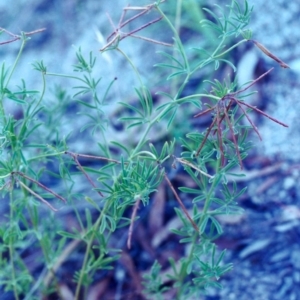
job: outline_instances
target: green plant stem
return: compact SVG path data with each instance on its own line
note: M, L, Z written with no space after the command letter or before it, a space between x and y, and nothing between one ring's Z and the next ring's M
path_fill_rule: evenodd
M14 62L13 67L12 67L8 77L3 87L4 92L5 91L10 81L13 74L20 59L22 53L26 44L27 40L26 36L23 36L22 39L22 43L19 51L15 61ZM4 118L4 124L8 123L7 122L6 116L3 104L4 94L4 93L1 94L0 105L0 116Z
M79 77L70 75L55 73L50 73L46 72L45 75L52 76L67 78L71 79L75 79L80 81L86 83L84 80Z
M223 52L215 56L214 57L214 58L218 58L223 56L234 49L235 48L242 44L243 43L249 41L246 39L244 39L240 41L229 48Z
M241 44L248 41L249 40L244 39L238 42L226 50L219 54L217 54L217 53L223 45L226 39L227 38L223 37L219 44L211 56L199 64L191 71L191 75L195 73L195 72L211 62L223 56L232 50L237 47Z
M75 296L74 300L80 300L79 295L80 295L80 291L82 284L85 270L88 262L89 254L91 250L95 235L96 231L98 230L102 220L104 216L110 205L110 203L111 202L107 201L100 214L97 220L92 228L93 228L92 232L87 243L86 249L85 253L84 258L80 272L80 275L77 284L76 289Z
M174 33L175 39L179 48L179 50L183 57L185 68L187 69L187 73L190 73L188 60L184 50L184 48L182 44L181 40L178 33L176 29L171 22L166 16L160 8L159 6L156 6L156 8L159 12L164 18L164 19L168 24L168 25Z
M220 97L215 96L210 94L192 94L194 95L183 97L184 98L180 98L174 101L175 102L178 104L179 104L186 101L186 100L196 98L200 98L204 97L209 98L216 100L220 100Z
M199 223L199 228L201 228L201 224L203 223L206 216L211 203L211 198L214 190L219 179L218 180L218 176L216 176L219 172L221 164L221 158L218 158L216 164L216 169L214 178L209 190L208 194L207 192L205 203L203 208L201 217Z
M15 236L13 232L11 232L14 226L13 221L14 217L13 202L13 189L11 188L9 193L10 203L10 222L9 227L10 225L9 231L10 229L9 246L10 263L11 267L11 274L13 289L15 300L19 300L19 297L16 285L17 284L16 279L15 267L14 262L14 236ZM14 185L14 181L12 177L11 181L12 179L12 186Z
M32 113L33 115L35 111L39 106L44 97L46 88L45 74L43 72L42 75L42 90L41 95L36 105L32 111ZM27 118L30 119L30 117Z
M187 258L181 266L181 271L180 269L178 281L180 283L178 288L178 292L176 296L176 299L178 300L182 299L182 291L183 293L182 287L184 279L187 277L187 268L193 259L195 246L196 246L197 241L201 235L201 232L194 231L194 233L193 240L191 244L191 248L189 254ZM211 202L211 198L216 186L218 180L217 176L214 176L214 179L206 196L206 198L201 217L199 223L198 227L201 228L201 226L204 221L206 216L207 216L209 207L210 207ZM216 170L215 174L218 174L221 164L221 158L217 160Z
M183 283L187 275L187 268L193 259L194 251L196 245L197 239L198 239L200 235L199 232L195 231L194 232L193 240L192 242L189 254L185 262L183 264L182 262L181 268L178 275L179 275L177 283L179 282L178 287L178 291L176 294L176 300L180 300L182 299L182 295L183 289L182 290Z
M179 36L180 34L181 23L182 5L182 0L178 0L177 3L176 8L175 25L175 29ZM171 94L175 94L176 89L178 84L178 77L175 77L171 84ZM173 46L173 57L176 58L177 58L177 53L175 48Z

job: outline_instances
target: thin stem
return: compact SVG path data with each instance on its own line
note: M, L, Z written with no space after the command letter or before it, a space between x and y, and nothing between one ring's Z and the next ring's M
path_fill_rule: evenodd
M75 79L83 82L86 83L86 81L78 77L69 75L62 74L56 73L50 73L46 72L45 74L49 76L63 77L64 78Z
M13 284L13 290L14 296L16 300L19 300L19 297L16 285L16 275L14 261L14 239L15 235L13 234L11 234L9 240L9 251L11 270L11 276ZM14 226L14 220L13 222L14 217L13 202L14 197L13 196L13 188L11 188L9 193L10 197L10 214L9 218L10 224L9 223L10 229L9 227L10 232L13 228ZM12 177L12 186L14 185L14 181Z
M229 129L232 135L232 138L234 143L238 158L241 169L243 169L243 166L241 157L237 142L236 138L235 137L234 131L226 109L224 111L225 118L227 122Z
M139 36L131 34L130 36L134 38L140 39L148 42L160 45L169 47L173 47L173 44L171 44L167 43L152 39L141 36Z
M172 184L165 172L164 173L163 175L168 184L174 195L176 199L186 216L189 220L196 231L197 232L199 232L199 228L190 216L188 212L180 198Z
M21 172L17 171L18 172L13 172L10 174L14 175L12 174L17 174L36 184L45 190L52 194L57 198L61 200L65 203L67 202L63 197L56 193L55 192L44 185L36 180L28 176Z
M260 113L271 120L285 127L287 127L289 126L285 124L274 118L257 108L253 106L239 100L236 101L243 105L244 105Z
M17 179L17 182L25 189L30 193L37 198L43 203L48 206L51 210L56 211L54 212L58 211L58 210L54 208L51 204L39 195L33 191L33 190L28 187L21 181Z
M210 207L211 199L213 192L218 181L218 176L215 176L213 181L207 194L206 193L206 198L199 223L199 227L201 228L201 226L204 221L208 211L209 207ZM217 159L216 165L216 169L215 174L217 175L220 169L221 164L221 160L219 159Z
M134 71L139 81L141 86L143 87L144 85L139 72L135 65L134 65L132 61L120 48L116 48L116 50L122 54L129 63Z
M106 212L110 205L109 201L107 201L104 206L97 220L94 224L92 228L91 234L87 243L86 249L83 262L81 267L80 274L77 284L76 289L74 300L78 300L82 298L78 297L80 296L80 292L83 281L83 279L87 265L88 260L91 249L94 242L95 235L98 230L102 220Z
M229 94L224 97L225 98L230 98L243 92L247 90L252 86L254 85L260 80L267 75L272 71L273 71L274 67L272 67L272 68L268 70L268 71L264 73L254 80L248 85L244 88L237 91Z
M249 41L245 39L244 39L240 41L223 52L213 57L215 59L223 56L227 53L229 52L243 43Z
M39 106L44 96L46 88L45 74L42 71L42 81L43 83L42 88L42 92L40 98L37 103L35 107L32 111L32 114L34 114L34 112ZM30 119L30 117L27 118Z
M262 140L262 138L257 128L250 118L249 119L248 113L247 113L239 102L240 101L236 101L236 102L239 107L243 112L249 122L254 130L257 134L260 140Z
M21 46L16 59L14 63L12 68L5 85L4 84L4 89L6 89L14 72L17 65L20 59L22 53L26 44L27 40L25 37L23 37Z
M19 51L15 61L14 62L13 66L4 85L3 86L3 91L5 91L9 83L12 76L19 61L27 40L26 40L25 36L23 36L22 43ZM0 107L0 113L2 118L3 116L4 122L6 125L7 121L6 115L4 110L3 101L4 93L1 94ZM1 67L4 68L4 66Z
M203 97L210 98L216 100L220 100L220 97L215 96L210 94L195 94L193 95L188 96L181 98L177 99L173 102L179 103L178 104L185 101L189 99L198 98L199 96L199 98Z
M156 8L159 12L164 18L164 19L168 24L168 25L173 32L175 36L175 40L176 40L179 47L180 52L182 55L184 62L185 67L187 70L188 75L190 72L189 63L186 55L180 38L178 33L176 29L173 25L160 8L158 5Z
M100 192L102 191L97 191L97 187L92 180L85 170L83 168L78 160L78 155L71 152L66 151L65 153L70 155L74 160L77 166L80 170L85 176L90 183L99 195L102 197L104 197L104 195Z
M133 30L130 32L123 35L120 39L120 41L133 34L140 31L145 28L155 23L160 21L163 17L161 17L156 19L155 19L143 25L138 28Z
M174 156L173 156L177 161L184 165L186 165L194 169L199 172L203 175L210 178L212 178L215 176L210 175L207 173L206 173L188 161L184 159L178 158Z
M219 145L219 147L221 155L221 164L224 165L225 160L224 153L223 142L222 135L222 131L220 115L220 109L218 105L216 107L216 117L217 129L217 133Z
M181 265L181 268L179 276L176 283L178 286L178 292L176 296L176 299L181 299L183 290L182 287L184 281L187 275L187 268L192 260L194 255L194 250L196 246L197 240L201 236L201 232L197 231L196 231L193 236L193 240L191 243L191 250L190 248L189 254L184 264ZM215 186L218 180L217 175L212 183L208 193L207 193L205 202L204 206L200 220L198 224L199 229L204 220L206 215L208 214L208 210L210 206L211 200L212 195L215 188ZM220 159L217 160L216 170L215 174L219 173L220 165Z
M207 131L204 138L203 138L202 142L199 147L197 151L195 156L197 156L195 157L199 156L200 153L208 137L208 136L212 129L214 125L217 121L217 120L216 116L213 121L207 130Z
M225 37L223 37L219 44L214 51L211 56L199 64L192 70L190 74L192 75L193 74L199 69L206 65L207 64L213 61L216 54L219 50L220 48L223 44L225 40Z
M128 233L127 245L128 249L131 249L131 243L133 230L134 222L135 216L136 218L137 211L139 207L140 201L141 203L141 198L139 198L136 202L134 206L131 218L130 225Z

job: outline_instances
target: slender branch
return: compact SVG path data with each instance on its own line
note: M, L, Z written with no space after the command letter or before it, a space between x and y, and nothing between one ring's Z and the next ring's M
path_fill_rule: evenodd
M223 146L222 131L221 123L220 114L219 106L217 104L216 111L217 109L216 117L217 129L217 133L219 145L220 150L221 154L221 164L224 165L225 161L224 150ZM226 110L225 108L224 111Z
M22 36L14 34L7 30L1 27L0 26L0 31L2 31L15 38L13 38L13 39L2 42L0 42L0 45L2 45L14 42L14 41L19 40L23 37ZM34 34L39 33L46 30L46 28L40 28L42 29L38 29L30 32L23 32L24 35L29 36Z
M151 8L149 9L145 9L141 12L135 15L124 22L122 23L121 24L119 27L120 30L122 28L134 20L147 13ZM126 11L125 8L122 10Z
M72 156L73 158L73 155L80 157L91 158L91 159L107 161L108 162L113 162L117 164L120 164L120 162L116 160L105 157L89 155L85 154L81 154L68 151L65 151L65 154L68 154Z
M131 31L131 32L128 33L123 35L123 36L119 39L122 40L127 37L130 36L135 33L142 30L142 29L146 29L144 28L151 26L153 24L158 22L163 19L163 17L159 17L159 18L152 20L136 29Z
M235 100L236 102L239 107L243 112L249 122L254 130L257 134L259 137L261 141L262 139L262 138L257 128L250 118L249 119L248 113L247 113L239 102L238 100L237 102L235 98Z
M184 159L178 158L174 156L173 156L177 161L184 165L186 165L194 169L199 172L203 175L210 178L212 178L215 176L210 175L207 173L206 173L200 169L190 162Z
M216 105L211 108L207 109L206 110L195 115L194 114L194 118L200 117L201 116L215 109L216 107Z
M134 222L135 216L136 218L137 210L138 210L141 199L139 197L135 204L133 210L131 218L130 225L128 233L127 245L128 249L131 249L131 243L133 230Z
M199 147L196 153L196 155L197 157L200 153L208 137L208 136L217 120L216 117L215 117L213 121L209 127L202 142Z
M37 198L43 203L48 206L51 210L56 211L54 212L59 211L55 208L47 201L39 195L33 191L33 190L26 186L23 182L16 178L17 182L25 189L28 191Z
M93 188L97 189L97 187L92 180L85 170L83 168L78 160L78 154L67 151L65 151L65 153L70 155L74 160L76 163L78 167L85 176L90 183L93 187ZM104 196L101 192L96 190L96 191L101 197L105 197Z
M57 198L61 200L65 203L68 202L63 197L56 193L52 190L36 180L28 176L21 172L17 171L18 172L13 172L10 174L14 175L12 174L17 174L24 178L25 178L32 182L36 184L53 195Z
M266 117L279 124L285 127L287 127L289 126L285 124L274 118L257 108L253 106L241 101L237 99L236 100L236 101L243 105L244 105L260 113Z
M230 98L243 92L247 90L252 86L254 85L260 80L272 71L275 68L272 68L270 69L266 72L251 82L252 83L248 85L248 86L243 89L236 91L237 92L227 94L224 98Z
M165 46L169 47L173 47L173 44L171 44L163 42L148 38L140 36L134 35L130 35L131 37L147 41L148 42L150 42L156 44Z
M156 4L152 4L144 7L129 7L129 6L124 8L122 14L118 23L118 27L116 28L113 23L109 14L107 14L110 23L114 30L108 37L107 40L108 43L103 47L99 50L102 51L106 50L109 47L116 41L120 41L124 39L129 36L132 36L150 42L166 46L170 46L170 44L165 43L146 38L138 36L134 36L134 32L135 33L155 23L160 21L163 17L164 16L162 16L143 25L136 29L135 29L128 33L121 33L121 29L125 26L143 15L147 13L154 7L156 7ZM127 10L142 10L141 12L137 14L123 22L123 20L126 14Z
M189 220L196 231L197 232L199 232L199 228L190 216L188 212L180 198L176 191L171 182L167 176L165 172L164 173L164 177L173 193L176 199L186 216Z
M229 127L230 133L231 131L233 141L234 143L238 158L241 169L243 169L243 165L240 153L238 146L237 141L235 137L234 131L232 127L232 125L227 112L226 109L224 110L225 118Z

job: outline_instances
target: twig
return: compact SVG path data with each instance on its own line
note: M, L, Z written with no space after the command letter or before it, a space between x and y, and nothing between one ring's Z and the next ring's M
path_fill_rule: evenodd
M196 231L199 232L199 229L195 222L193 221L184 205L176 191L168 177L164 171L164 173L163 175L168 184L172 191L176 199L186 216L189 220Z
M26 186L23 182L16 178L17 182L25 189L28 191L37 198L43 203L48 206L51 210L56 211L54 212L59 211L55 208L47 201L39 195L33 191L33 190Z
M44 286L47 288L50 284L52 280L55 275L55 273L61 266L70 256L70 255L82 241L83 240L73 240L66 246L60 255L56 260L54 264L50 270L48 272L43 281Z
M0 45L2 45L14 42L14 41L22 39L21 38L21 36L19 35L14 34L7 30L1 27L0 26L0 31L2 31L15 38L13 39L2 42L0 42ZM23 32L24 35L29 36L34 34L39 33L47 29L45 28L40 28L42 29L38 29L30 32Z
M120 39L120 41L133 34L149 26L150 26L155 23L160 21L164 17L159 17L159 18L152 20L136 29L131 31L131 32L128 33L123 35Z
M216 117L215 117L213 121L207 130L207 131L204 138L203 138L202 142L199 147L196 153L196 155L197 157L200 153L208 137L208 136L217 120Z
M66 199L65 199L61 196L56 193L52 190L36 180L28 176L21 172L17 171L18 172L13 172L10 174L14 175L12 174L17 174L24 178L25 178L41 187L42 188L52 194L57 198L61 200L65 203L67 202Z
M133 210L131 218L130 225L128 233L127 245L128 249L131 249L131 243L133 230L134 222L135 216L136 218L137 210L138 210L141 199L139 197L135 204Z
M226 109L224 110L225 118L229 127L230 133L231 131L233 141L235 146L236 152L237 153L239 162L241 169L243 169L243 166L241 157L237 142L236 138L235 137L234 131L232 127L232 124L230 120L227 112Z
M85 176L90 183L93 187L93 188L97 189L97 187L92 180L85 170L83 168L78 160L78 156L79 156L78 154L67 151L65 151L65 154L69 154L74 160L76 163L78 167ZM104 196L101 192L102 191L96 191L101 197L105 197Z
M249 117L247 113L239 102L238 100L237 103L237 104L239 107L243 112L249 122L254 130L257 134L258 135L260 140L262 141L262 138L257 128L250 118Z
M247 90L252 86L254 85L260 80L267 75L272 71L273 71L274 67L273 67L266 72L261 75L257 78L252 81L249 85L242 89L232 93L227 94L227 95L222 98L224 100L229 98L233 98L232 97L241 93Z
M278 120L274 118L257 108L253 106L241 101L236 99L236 101L243 105L244 105L260 113L271 120L285 127L287 127L289 126L285 124Z
M169 47L173 47L173 44L171 44L163 42L148 38L140 36L135 35L131 35L131 37L144 40L148 42L151 42L152 43L161 45Z
M68 151L65 151L65 154L70 154L71 156L76 155L74 156L89 158L97 160L101 160L109 162L113 162L117 164L120 164L120 162L116 160L105 157L91 155L76 153Z
M121 29L130 23L147 13L157 5L156 3L141 7L132 7L128 6L124 8L122 14L118 23L118 27L115 27L110 17L107 13L110 24L113 28L113 32L108 36L107 41L108 43L99 50L104 51L115 43L120 41L130 36L144 40L150 42L166 46L172 46L170 44L139 36L135 36L134 33L138 32L150 26L155 23L160 21L164 17L162 16L147 23L135 29L128 33L121 33ZM123 22L123 20L128 10L136 10L141 11L132 17ZM164 0L160 2L164 2Z
M199 172L203 175L210 178L213 178L214 176L208 174L203 171L197 167L195 165L184 159L178 158L174 156L173 156L176 160L182 164L186 165L194 169Z

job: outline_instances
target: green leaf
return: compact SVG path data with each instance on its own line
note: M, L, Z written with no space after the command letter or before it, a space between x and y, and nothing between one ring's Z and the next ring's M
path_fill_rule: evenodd
M57 234L58 234L65 237L78 240L78 239L82 239L81 238L78 234L74 234L69 232L63 231L58 231Z
M194 194L202 194L202 191L200 189L196 189L184 187L179 187L179 190L185 193Z
M75 101L89 108L96 109L94 108L98 108L96 106L88 103L84 101L78 100Z
M100 212L101 211L98 206L96 202L89 197L87 196L86 195L84 199L95 208Z

